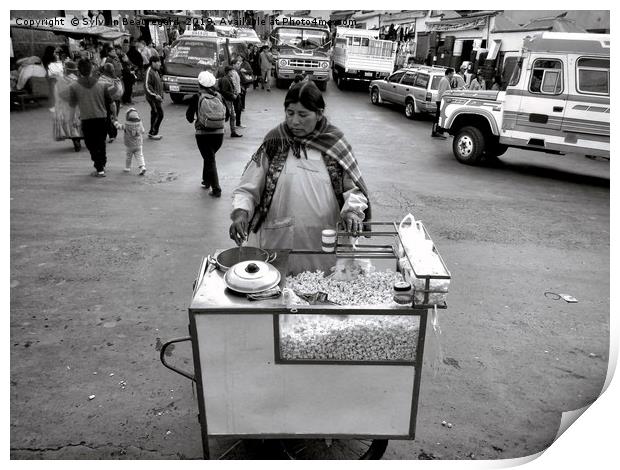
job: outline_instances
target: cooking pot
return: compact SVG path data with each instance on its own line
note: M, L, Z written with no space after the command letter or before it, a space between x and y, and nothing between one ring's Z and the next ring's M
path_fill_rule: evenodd
M258 248L249 246L247 247L236 247L225 250L219 253L216 257L208 256L209 262L218 267L221 271L226 272L234 265L240 262L247 261L258 261L268 263L272 262L277 258L277 253L271 254L265 250Z
M247 261L243 261L234 265L224 273L224 280L228 288L236 292L247 294L253 294L267 290L277 286L281 279L281 275L277 268L267 262L252 260Z

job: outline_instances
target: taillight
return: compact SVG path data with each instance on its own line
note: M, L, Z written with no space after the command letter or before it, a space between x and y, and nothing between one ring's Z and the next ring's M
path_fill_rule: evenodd
M432 94L431 92L427 92L426 97L426 101L432 101Z

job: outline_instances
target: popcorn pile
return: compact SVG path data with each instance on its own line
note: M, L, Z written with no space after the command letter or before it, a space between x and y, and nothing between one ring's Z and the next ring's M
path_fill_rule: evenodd
M323 315L281 315L280 334L280 351L283 359L362 361L375 361L398 360L415 361L416 346L418 341L419 317L400 315L384 315L380 316L356 315L327 316Z
M287 287L300 294L311 294L322 291L328 295L328 300L334 303L345 306L374 305L391 303L393 299L393 286L394 282L403 280L399 273L392 271L387 271L366 273L361 273L349 280L339 280L332 277L324 277L323 271L318 270L314 272L305 271L295 276L287 276Z

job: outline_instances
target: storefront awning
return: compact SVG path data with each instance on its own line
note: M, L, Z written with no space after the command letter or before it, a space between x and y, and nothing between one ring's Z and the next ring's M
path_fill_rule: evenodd
M463 18L431 22L426 22L427 31L448 32L475 29L485 27L487 23L487 15L482 17L470 18Z
M113 41L124 36L130 36L130 34L108 26L92 26L82 27L62 26L30 25L18 24L15 20L11 20L10 27L33 30L51 32L58 35L62 35L74 39L81 39L85 37L93 37L105 41Z

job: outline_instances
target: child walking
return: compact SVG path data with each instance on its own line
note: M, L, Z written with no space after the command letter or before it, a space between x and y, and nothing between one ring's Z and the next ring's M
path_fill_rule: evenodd
M139 114L135 108L130 108L126 114L126 123L120 127L124 130L124 141L126 149L126 163L124 171L126 172L130 172L133 158L137 160L139 170L138 174L142 176L146 173L146 167L143 152L143 135L145 131Z

